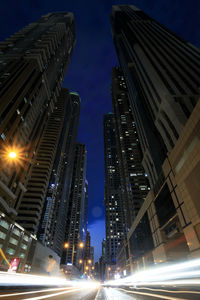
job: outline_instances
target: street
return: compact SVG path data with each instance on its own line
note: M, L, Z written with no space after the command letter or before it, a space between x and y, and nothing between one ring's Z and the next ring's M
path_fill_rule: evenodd
M176 290L169 288L148 288L144 287L140 288L120 287L115 288L111 287L103 287L97 288L93 287L78 287L56 288L33 288L21 289L14 289L16 290L4 289L0 294L0 299L13 299L17 300L22 299L28 299L35 300L51 298L53 300L62 300L66 299L75 300L127 300L136 299L141 300L164 299L175 300L200 299L200 291L184 288Z

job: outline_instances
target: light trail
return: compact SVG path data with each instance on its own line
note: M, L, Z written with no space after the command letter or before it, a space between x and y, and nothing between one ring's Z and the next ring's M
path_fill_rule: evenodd
M55 291L66 290L73 289L70 287L68 288L61 288L47 289L39 290L35 291L23 292L8 294L6 294L0 295L0 297L9 297L23 295L35 294L40 293Z
M140 290L146 290L155 291L169 293L177 293L182 294L180 293L195 294L200 294L200 291L195 291L183 290L179 291L181 290L172 290L156 289L144 287L138 287L135 289Z
M70 293L74 293L72 292L83 290L83 288L78 288L80 289L69 290L71 291L65 291L57 293L55 293L48 295L40 296L32 298L27 298L30 300L37 300L49 298L54 297L65 294Z
M189 300L185 298L179 298L168 296L160 295L149 293L141 292L133 291L129 291L121 288L117 288L117 290L121 290L127 293L142 295L148 296L156 298L164 299L173 300ZM175 292L176 294L176 291Z
M120 285L134 286L157 285L181 285L185 284L192 285L200 285L200 259L191 260L183 263L176 264L160 267L156 267L150 268L144 271L135 272L134 274L128 277L110 281L106 282L105 285L119 286Z

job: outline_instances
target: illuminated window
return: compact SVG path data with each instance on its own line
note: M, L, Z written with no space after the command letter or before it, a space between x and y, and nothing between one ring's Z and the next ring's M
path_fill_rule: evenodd
M6 138L5 134L3 133L2 132L1 137L4 141Z
M24 253L20 253L19 256L20 258L24 258L25 256L25 254Z
M2 220L0 221L0 225L6 229L10 228L9 227L9 225L6 221Z
M30 238L26 235L24 235L23 239L26 241L30 240L28 239Z
M0 237L1 239L5 239L6 238L6 234L0 231Z
M18 236L20 236L20 231L16 228L14 228L13 233Z
M6 250L6 254L7 253L10 255L14 255L16 251L15 250L11 248L7 248Z
M11 237L9 241L9 243L14 244L12 245L17 245L18 243L19 242L15 239Z
M27 245L26 245L22 243L21 246L22 249L26 250L27 249Z

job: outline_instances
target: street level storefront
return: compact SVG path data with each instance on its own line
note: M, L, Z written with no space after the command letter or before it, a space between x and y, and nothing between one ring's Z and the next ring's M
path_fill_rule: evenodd
M13 264L15 258L17 263L15 267L17 272L30 272L31 266L27 265L26 261L27 261L28 254L33 240L36 240L36 237L26 231L18 224L7 217L4 213L0 212L0 271L6 271L13 266L9 264L11 263Z

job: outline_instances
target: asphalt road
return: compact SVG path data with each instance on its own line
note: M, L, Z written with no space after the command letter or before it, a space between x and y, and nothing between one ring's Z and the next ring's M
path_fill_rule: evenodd
M15 290L6 289L8 290L1 290L0 295L0 300L6 299L17 300L22 299L37 300L41 299L64 300L124 300L154 300L158 299L181 300L186 300L190 299L195 300L200 299L200 291L190 290L184 289L180 290L176 290L163 288L137 288L119 287L115 288L111 287L102 287L98 288L80 287L54 288L40 288L42 287L36 289L32 288Z

